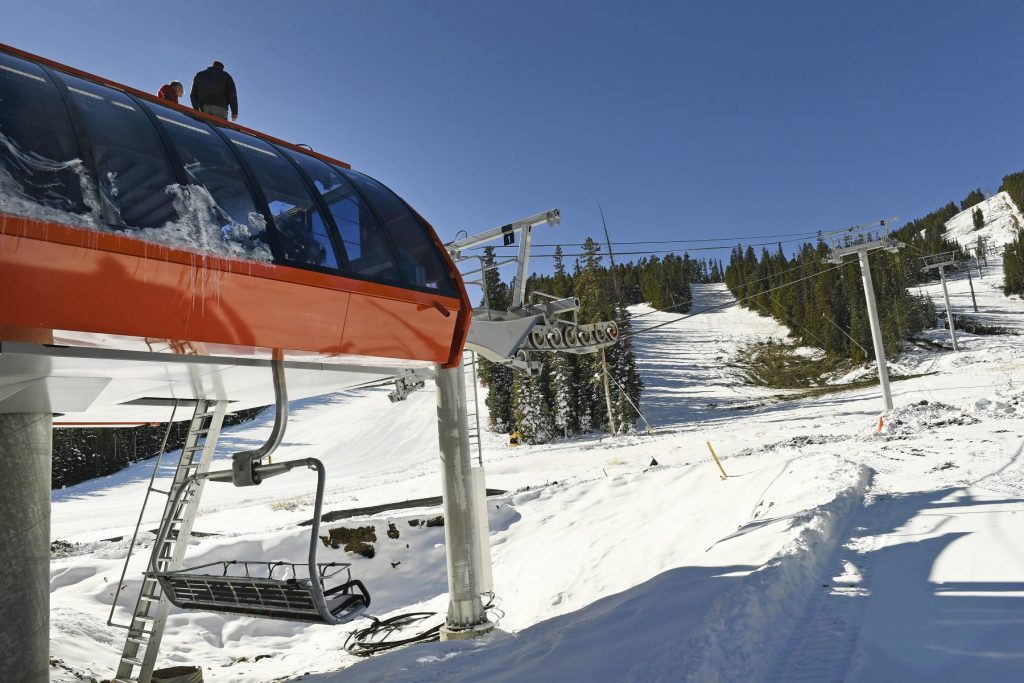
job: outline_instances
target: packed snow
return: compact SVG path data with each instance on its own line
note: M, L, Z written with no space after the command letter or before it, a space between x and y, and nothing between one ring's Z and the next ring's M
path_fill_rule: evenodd
M893 363L912 378L892 383L895 410L883 414L877 386L782 401L771 390L743 385L728 364L745 344L788 335L775 321L739 307L713 308L731 298L723 285L694 286L696 316L634 337L645 390L642 407L654 434L560 440L541 446L509 447L505 436L483 434L487 486L510 492L488 499L497 630L477 641L418 644L361 660L342 649L348 631L368 621L325 627L198 612L171 612L160 663L201 665L207 681L767 681L1018 681L1024 654L1024 535L1017 526L1024 515L1024 335L961 335L961 353L914 346ZM328 465L327 512L440 495L434 395L429 386L398 405L388 403L383 389L341 393L294 403L284 445L274 458L319 457ZM111 677L125 633L105 623L152 464L141 462L120 473L53 493L52 538L75 544L51 562L53 681ZM313 475L295 472L250 489L208 484L195 529L207 534L191 544L188 564L235 558L303 559L312 505ZM337 526L373 525L378 539L372 560L322 546L321 560L348 561L373 594L372 615L382 617L409 611L444 612L447 605L443 529L421 523L442 513L437 506L380 513L325 524L322 534ZM990 258L987 273L973 282L980 311L972 316L1024 332L1024 302L1001 295L997 260ZM267 410L255 422L227 429L217 450L220 466L231 452L263 443L274 419ZM134 553L114 620L124 623L144 567L146 547ZM641 306L634 308L634 332L679 317ZM971 304L967 280L956 276L948 285L957 313ZM709 456L710 441L729 476L724 481ZM155 529L157 505L141 527ZM927 333L940 343L946 331Z

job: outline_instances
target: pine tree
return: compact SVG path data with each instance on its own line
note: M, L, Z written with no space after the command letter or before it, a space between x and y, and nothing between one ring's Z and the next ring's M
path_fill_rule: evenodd
M980 188L977 189L972 190L960 204L960 210L964 211L985 200L984 194Z
M578 434L582 432L579 401L580 369L577 355L565 353L556 353L551 360L550 385L549 393L552 398L552 419L557 433L563 436L569 436Z
M1014 294L1024 297L1024 231L1020 231L1013 242L1006 245L1003 256L1004 279L1003 290L1007 296Z
M547 393L544 373L539 377L531 377L521 374L516 374L514 387L516 430L523 442L538 444L547 443L555 434L555 426L550 409L550 398Z
M972 214L973 225L976 230L983 228L985 224L984 216L981 208L975 208Z
M1024 207L1024 171L1004 176L999 190L1007 192L1017 207Z
M619 330L619 342L606 350L614 417L617 429L621 433L629 433L634 431L639 415L636 406L640 405L643 386L636 364L635 355L632 348L630 316L625 306L616 306L615 320Z

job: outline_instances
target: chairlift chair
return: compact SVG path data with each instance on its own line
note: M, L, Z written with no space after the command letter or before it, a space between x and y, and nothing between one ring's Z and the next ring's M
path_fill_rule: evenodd
M257 480L303 467L316 470L318 478L307 563L242 560L219 561L177 570L159 570L157 553L153 554L150 569L171 603L180 608L334 625L348 622L362 615L370 604L369 593L361 581L351 579L350 563L317 563L317 547L325 485L325 468L315 457L252 467ZM233 482L233 470L189 476L175 492L175 508L186 492L202 480ZM169 518L162 524L157 537L157 547L161 547L172 532Z

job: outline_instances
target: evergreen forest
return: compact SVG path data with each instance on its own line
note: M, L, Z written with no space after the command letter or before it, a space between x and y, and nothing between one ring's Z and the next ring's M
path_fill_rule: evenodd
M53 433L53 454L51 478L51 489L58 489L97 477L109 475L122 469L133 463L155 456L159 453L167 428L166 424L111 428L54 428ZM168 452L181 448L187 435L190 419L172 423L166 446ZM260 407L225 415L224 427L252 420L264 408Z

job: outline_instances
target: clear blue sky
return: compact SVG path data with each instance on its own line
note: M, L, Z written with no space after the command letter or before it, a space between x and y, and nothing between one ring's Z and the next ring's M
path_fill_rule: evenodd
M596 201L604 208L614 240L704 239L836 229L893 215L913 219L978 187L994 191L1004 174L1024 169L1024 89L1021 82L1024 3L987 1L790 2L422 1L175 2L37 0L4 8L0 41L149 91L174 78L190 85L193 73L219 58L239 84L240 123L340 158L391 186L433 223L442 237L488 228L553 207L562 209L563 226L538 232L538 241L576 242L601 231Z

